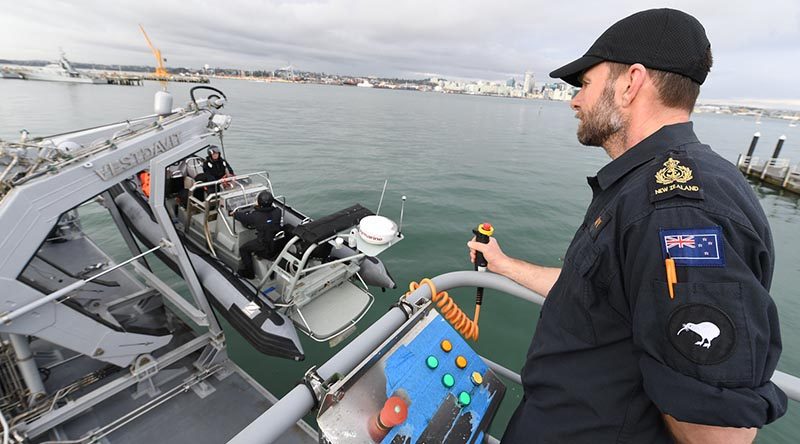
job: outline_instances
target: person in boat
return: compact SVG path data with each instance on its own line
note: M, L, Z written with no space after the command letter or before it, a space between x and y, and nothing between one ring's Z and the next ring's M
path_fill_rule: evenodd
M711 47L701 22L688 14L667 8L638 12L614 24L599 37L584 56L549 74L581 88L570 103L579 121L577 135L582 145L603 147L612 160L587 181L594 194L582 224L569 245L561 268L545 267L507 256L493 237L488 244L468 242L473 262L475 250L483 252L490 269L546 296L521 376L525 394L504 432L502 443L568 442L573 443L660 443L664 442L751 443L759 428L784 415L788 398L771 380L782 349L776 306L769 293L775 258L769 223L753 191L735 166L698 141L689 117L712 64Z
M234 218L248 228L256 230L257 238L240 246L241 266L237 272L241 276L250 279L255 278L252 254L257 254L261 256L268 256L274 251L274 236L281 230L281 213L279 208L273 206L274 198L270 192L263 191L257 195L257 201L254 208L246 211L235 211L230 213Z
M211 177L211 180L219 180L229 176L235 176L234 172L231 167L223 157L222 157L220 148L215 145L211 145L207 151L207 157L203 165L203 174L207 177Z
M207 156L202 165L202 172L195 177L195 182L201 183L218 181L227 177L235 175L229 163L222 157L220 148L215 145L211 145L207 150ZM195 189L194 196L201 200L205 197L205 192L209 191L207 187Z

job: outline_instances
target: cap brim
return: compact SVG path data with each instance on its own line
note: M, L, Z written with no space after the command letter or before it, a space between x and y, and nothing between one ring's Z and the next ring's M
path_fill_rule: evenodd
M576 87L581 87L580 76L586 70L604 61L602 58L594 56L586 55L578 59L553 71L548 75L552 78L559 78Z

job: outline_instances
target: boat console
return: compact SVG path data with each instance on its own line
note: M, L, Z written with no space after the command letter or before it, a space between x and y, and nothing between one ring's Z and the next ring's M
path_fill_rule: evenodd
M344 378L332 384L320 404L317 420L323 442L332 444L357 442L408 443L482 443L487 429L505 393L505 385L452 326L432 308L429 302ZM387 406L399 412L405 411L405 418L387 418L385 410ZM390 426L392 419L398 424Z

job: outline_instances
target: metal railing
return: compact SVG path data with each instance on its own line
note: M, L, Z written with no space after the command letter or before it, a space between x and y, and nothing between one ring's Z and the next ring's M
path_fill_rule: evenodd
M430 296L430 288L425 284L404 298L402 303L394 307L330 359L319 367L309 370L324 381L328 380L336 374L348 374L397 330L408 318L407 310L421 308ZM283 433L306 415L315 406L315 395L305 383L301 383L287 394L233 438L228 444L270 443L280 438ZM442 291L466 287L482 287L496 290L541 305L545 299L541 296L507 278L493 273L466 271L448 273L431 279L438 290ZM800 402L800 378L776 370L771 381L785 392L790 399ZM519 374L487 359L482 357L497 374L521 385L521 378ZM486 442L497 442L493 437L487 436Z

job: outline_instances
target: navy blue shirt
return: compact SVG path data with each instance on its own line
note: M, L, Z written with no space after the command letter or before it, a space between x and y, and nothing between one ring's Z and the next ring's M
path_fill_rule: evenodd
M660 415L666 413L681 421L719 426L760 427L786 413L787 397L770 380L779 359L781 344L777 312L769 292L775 256L768 222L749 184L735 167L697 140L690 123L666 126L615 159L588 180L594 195L584 220L568 248L560 276L545 301L522 373L524 396L503 437L503 443L605 443L610 442L651 443L672 441ZM677 284L668 284L666 258L675 262Z

